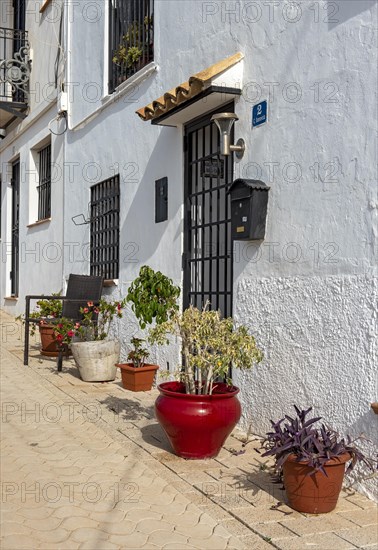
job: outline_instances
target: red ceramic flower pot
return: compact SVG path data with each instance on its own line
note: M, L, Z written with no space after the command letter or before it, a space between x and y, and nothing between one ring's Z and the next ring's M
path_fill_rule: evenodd
M346 462L351 458L349 454L345 453L326 462L324 467L327 473L327 477L319 471L312 475L306 475L313 470L307 464L307 462L296 462L296 457L294 454L289 456L283 466L283 479L286 492L290 506L297 511L312 514L326 513L332 511L336 506L344 478Z
M155 409L156 417L164 430L176 454L186 459L202 459L214 457L218 454L227 437L228 437L240 418L241 414L241 407L237 396L239 389L234 386L228 386L222 383L217 384L212 395L196 395L186 394L184 384L177 382L165 382L158 386L160 394L155 403Z

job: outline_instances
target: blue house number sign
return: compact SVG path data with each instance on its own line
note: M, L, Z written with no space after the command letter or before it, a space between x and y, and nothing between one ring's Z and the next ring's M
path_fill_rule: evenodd
M252 127L256 127L261 125L265 123L267 120L267 101L265 100L259 103L254 106L253 105L252 116Z

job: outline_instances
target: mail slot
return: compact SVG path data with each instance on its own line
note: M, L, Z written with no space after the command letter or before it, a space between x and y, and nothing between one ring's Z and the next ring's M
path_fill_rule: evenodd
M266 222L269 187L263 182L259 180L245 179L236 179L232 184L229 190L231 197L231 218L232 238L235 240L259 240L264 239Z

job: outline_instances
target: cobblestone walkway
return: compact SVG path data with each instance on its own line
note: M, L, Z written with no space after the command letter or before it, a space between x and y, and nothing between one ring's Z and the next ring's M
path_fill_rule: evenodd
M36 347L31 354L30 367L22 366L21 330L11 317L1 313L2 326L1 377L2 421L1 428L1 549L118 549L229 549L336 550L362 548L377 548L377 506L372 502L351 490L343 491L336 512L322 516L307 516L291 510L285 503L285 497L279 486L272 484L268 472L269 464L256 453L254 443L247 445L245 454L236 455L234 451L242 448L238 433L231 436L217 459L202 461L186 461L174 456L153 415L153 406L157 390L135 394L122 389L119 379L112 383L96 384L82 382L78 377L73 362L65 360L63 372L57 374L54 360L40 358Z

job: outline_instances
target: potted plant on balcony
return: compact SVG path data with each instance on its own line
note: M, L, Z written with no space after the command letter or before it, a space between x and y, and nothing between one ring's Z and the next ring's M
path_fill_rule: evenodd
M120 364L116 365L121 369L122 383L124 388L131 391L149 391L151 389L155 374L159 367L156 365L145 363L146 358L150 355L149 351L143 347L144 339L133 337L131 341L133 348L129 353L127 357L129 363Z
M145 50L145 56L148 63L152 58L153 45L152 36L152 17L145 16L143 23L135 20L128 26L127 31L122 37L120 43L114 52L112 60L114 64L118 66L122 73L119 79L119 84L131 76L141 68L141 61L143 54L143 50Z
M257 347L253 336L249 334L245 326L235 327L232 318L221 318L220 312L210 310L207 303L202 311L191 306L182 313L176 311L170 319L151 329L149 337L151 342L161 344L168 343L167 335L172 334L180 339L182 344L183 366L178 369L179 381L162 383L158 387L160 394L155 405L156 417L166 433L175 452L183 458L198 459L214 457L218 454L224 442L235 426L241 415L241 407L237 397L239 390L228 378L227 383L220 381L228 377L230 365L235 368L249 368L262 360L262 353Z
M355 445L355 441L362 438L361 436L352 441L350 437L340 438L339 434L323 424L318 428L314 426L322 417L307 419L307 415L313 409L301 410L294 405L296 413L295 419L287 415L277 422L271 421L272 431L267 433L262 445L265 450L262 456L273 456L275 460L275 469L283 481L290 506L297 511L312 514L331 512L336 506L341 489L344 475L352 470L357 462L364 462L368 468L374 470L374 461L366 457Z
M112 322L114 318L123 318L122 310L126 305L126 300L110 302L102 298L98 305L88 301L87 307L79 308L83 319L75 323L63 318L58 323L55 330L57 340L62 344L70 344L73 356L80 375L83 381L94 382L113 381L116 376L116 364L119 360L120 344L117 339L107 339Z

